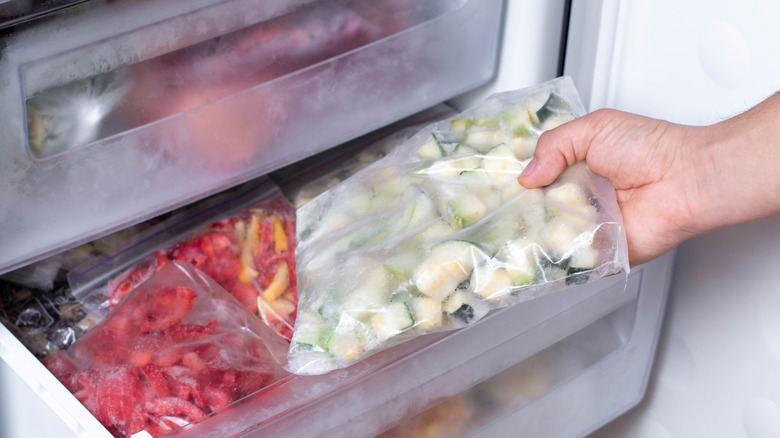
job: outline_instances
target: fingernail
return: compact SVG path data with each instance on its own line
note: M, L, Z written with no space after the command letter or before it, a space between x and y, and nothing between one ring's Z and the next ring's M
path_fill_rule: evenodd
M520 177L523 177L528 176L533 173L534 170L536 166L537 162L535 158L532 158L532 159L527 165L523 171L521 172Z

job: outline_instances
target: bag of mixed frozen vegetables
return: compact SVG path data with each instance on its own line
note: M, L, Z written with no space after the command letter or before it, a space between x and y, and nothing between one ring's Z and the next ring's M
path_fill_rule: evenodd
M285 362L286 343L211 279L187 263L174 261L124 297L109 316L65 351L57 353L44 360L45 365L114 436L127 437L143 429L157 437L196 420L268 385L286 375L281 366Z
M298 316L288 356L288 370L298 374L318 374L342 367L390 346L427 333L458 328L476 322L490 310L512 305L550 292L629 269L622 221L611 183L591 172L584 163L570 167L551 186L527 191L516 180L532 156L539 134L585 113L570 78L561 78L527 89L495 95L462 114L428 126L380 160L302 206L298 211L298 241L297 254L299 298Z
M153 253L133 262L131 267L116 271L110 264L100 268L114 275L103 285L88 292L83 300L89 309L107 305L113 308L124 296L172 261L188 262L202 271L235 297L250 311L257 314L280 335L289 340L291 336L297 307L296 281L294 251L295 243L295 210L274 186L270 197L238 211L219 216L194 231L188 231L169 244L159 243ZM72 277L71 284L77 292L82 291L81 283L90 282L78 273ZM149 246L154 245L155 239L148 239L140 251L147 251ZM186 216L200 216L200 211ZM133 260L133 253L129 250L128 257ZM102 262L92 262L95 267ZM86 277L96 275L91 271ZM90 271L92 266L82 269Z

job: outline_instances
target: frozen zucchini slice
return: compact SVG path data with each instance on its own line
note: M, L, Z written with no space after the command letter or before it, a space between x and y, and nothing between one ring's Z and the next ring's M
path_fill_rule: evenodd
M415 327L423 330L431 327L440 326L442 323L442 302L434 298L426 297L416 297L411 302L411 309L416 325Z
M404 230L420 226L421 225L431 223L440 216L431 198L421 191L419 192L412 201L407 204L402 213L401 219L398 223L399 229Z
M598 252L591 246L579 248L574 251L569 261L567 272L566 283L567 285L576 284L585 284L589 280L590 272L594 269L598 262Z
M471 242L459 240L447 240L432 247L428 256L416 270L413 277L414 284L421 293L429 297L442 301L455 292L459 284L468 279L475 267L484 263L488 257L482 248Z
M384 308L382 312L375 314L371 319L371 325L376 336L380 340L385 340L400 333L404 330L414 325L415 321L412 313L407 303L402 301L395 301L390 303Z
M588 201L588 197L584 190L578 185L572 182L568 182L549 189L545 195L547 200L556 203L556 202L571 207L575 207L587 205Z
M325 351L327 339L323 339L323 335L327 330L325 321L319 313L303 311L298 313L297 318L297 326L292 339L293 344L304 350L311 351Z
M528 107L519 107L507 110L501 115L501 124L504 130L516 136L529 137L534 136L537 130L536 126L539 122L535 112L530 111Z
M360 287L349 294L341 304L341 312L350 316L358 320L366 320L374 314L382 311L389 300L390 294L387 289L366 284Z
M433 134L431 134L424 144L419 148L418 153L420 159L424 160L428 160L440 158L445 156L445 152L441 144Z
M504 144L500 144L489 150L484 156L482 162L482 166L491 177L494 187L499 189L503 188L510 183L515 182L522 171L525 167L516 157L514 153L509 147Z
M470 129L474 124L473 120L466 118L462 118L460 119L456 119L451 121L450 126L450 131L464 131Z
M398 283L403 282L411 278L414 273L415 268L419 265L420 257L417 253L410 252L396 254L387 259L383 266L386 271L391 278Z
M511 282L515 286L523 286L532 284L536 282L538 273L537 258L538 260L539 244L525 239L519 239L509 243L498 252L497 258L504 263L507 275Z
M453 156L464 156L461 158L457 159L457 163L462 167L462 171L469 171L480 167L482 160L477 149L464 144L458 144L453 151Z
M448 221L451 227L457 230L467 227L473 224L483 217L488 213L488 208L479 197L472 193L463 193L462 195L456 196L446 201L446 213Z
M475 268L470 280L470 288L484 298L492 300L506 296L512 291L513 281L507 269L487 264Z
M476 130L468 133L464 140L464 143L471 147L472 147L479 151L484 153L497 144L496 137L502 132L497 129L492 129L490 130Z
M567 116L571 116L572 110L571 106L567 103L559 96L554 93L550 93L550 94L543 106L536 111L536 116L540 123L544 123L550 119L559 119Z
M475 320L484 316L491 308L483 299L463 288L460 288L443 303L443 310L449 318L453 319L458 324L469 324Z
M361 338L355 333L348 332L344 333L334 333L330 338L327 344L328 352L336 359L347 362L355 360L361 356L365 352Z

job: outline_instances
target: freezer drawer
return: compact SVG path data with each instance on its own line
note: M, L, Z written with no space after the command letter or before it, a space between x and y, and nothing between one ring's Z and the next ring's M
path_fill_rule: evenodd
M630 300L578 330L490 378L399 425L380 436L386 438L407 436L452 437L458 436L493 437L516 436L520 430L523 436L567 437L584 436L636 405L644 395L663 318L668 287L671 276L674 253L638 268L629 282L629 290L639 275L639 294Z
M5 272L276 169L448 99L487 81L495 71L502 0L380 0L369 2L354 0L201 0L190 2L161 2L139 0L131 2L87 2L46 17L0 31L0 205L14 206L0 211L0 272Z
M468 417L472 424L460 430L482 436L506 436L507 431L527 430L530 436L582 436L637 403L643 394L651 364L671 274L673 254L633 270L626 284L622 276L613 276L492 313L479 322L463 330L425 336L373 356L349 368L320 376L290 376L168 436L224 437L237 435L258 436L375 436L472 387L484 392L490 385L507 389L489 409L483 409L483 419ZM4 327L0 328L0 357L21 377L57 417L51 420L64 423L73 436L110 436L107 432L85 409Z

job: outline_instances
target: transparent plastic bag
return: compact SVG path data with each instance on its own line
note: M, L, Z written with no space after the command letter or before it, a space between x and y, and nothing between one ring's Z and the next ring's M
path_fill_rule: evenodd
M174 261L126 296L106 319L65 351L53 355L42 362L113 435L125 438L144 429L156 437L192 422L280 379L287 374L283 369L287 344L211 279L189 264Z
M569 168L551 186L526 191L516 180L532 156L539 134L585 113L570 78L559 78L531 88L495 95L460 115L428 126L385 157L301 207L298 212L298 250L299 311L288 358L288 368L296 374L319 374L348 365L385 348L426 333L459 328L475 322L492 309L508 306L561 289L629 269L622 220L612 184L591 172L584 163Z
M407 140L427 124L437 121L457 113L453 108L445 104L440 104L391 125L339 146L328 150L278 171L271 175L292 203L297 208L371 164L387 155L397 146Z
M98 319L127 294L173 260L186 261L200 269L239 300L248 310L259 315L265 323L287 340L291 338L297 305L297 298L294 251L295 243L295 211L276 186L266 183L238 195L237 200L229 198L232 208L223 203L209 203L207 208L188 211L181 217L173 217L174 225L164 222L159 230L120 251L116 258L107 260L99 259L93 260L71 275L70 280L75 295ZM171 229L182 223L189 224L176 231ZM247 208L247 201L254 201ZM194 221L199 227L192 227Z

